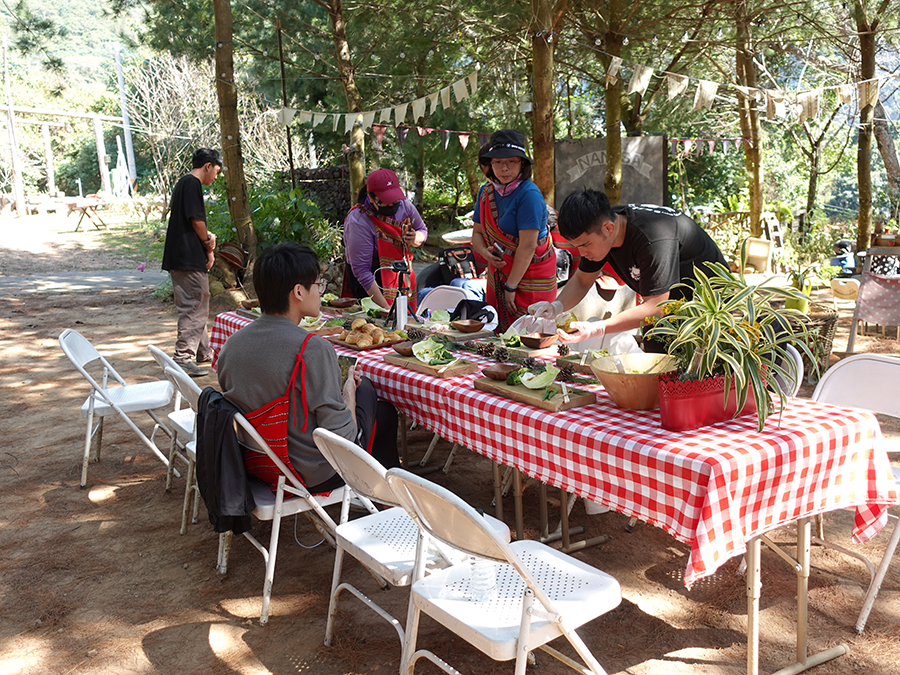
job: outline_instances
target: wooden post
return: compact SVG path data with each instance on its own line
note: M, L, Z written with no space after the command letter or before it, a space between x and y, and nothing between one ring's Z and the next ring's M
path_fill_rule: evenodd
M93 124L101 183L101 190L104 195L108 197L112 195L108 167L108 158L105 151L102 128L101 122L98 115L91 115Z
M47 188L49 196L54 197L57 191L55 180L55 170L53 158L49 127L49 123L42 123L41 126L43 139L45 160L47 179Z

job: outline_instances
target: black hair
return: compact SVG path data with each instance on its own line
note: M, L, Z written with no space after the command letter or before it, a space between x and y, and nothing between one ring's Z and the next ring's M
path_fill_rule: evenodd
M364 204L368 195L367 188L365 184L360 188L357 198L357 203Z
M300 284L309 289L317 280L320 273L320 263L314 251L307 246L289 242L285 242L269 247L256 259L253 269L253 281L262 312L269 314L285 314L289 308L289 296L296 284Z
M199 148L194 151L192 158L192 169L203 168L208 162L218 166L223 166L223 161L222 156L219 151L207 148Z
M561 235L568 240L574 240L586 233L591 232L601 233L601 226L606 222L615 222L615 216L610 202L606 194L600 191L592 190L585 190L572 193L564 201L558 212L558 228Z

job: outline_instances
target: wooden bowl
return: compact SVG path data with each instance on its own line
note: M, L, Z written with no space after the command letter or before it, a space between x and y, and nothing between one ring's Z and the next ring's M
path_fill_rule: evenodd
M337 298L329 301L329 305L333 307L340 308L344 308L352 306L358 302L356 298Z
M397 343L391 345L395 352L404 356L413 356L413 343L410 341L405 341Z
M247 300L241 300L240 303L241 307L245 309L250 309L259 306L259 299L249 299Z
M606 356L600 357L591 362L591 368L606 390L612 400L618 407L633 410L652 410L658 408L658 380L661 373L675 369L675 360L666 354L630 353L616 356ZM625 372L621 373L616 365L617 358Z
M521 366L515 364L499 363L483 369L482 373L491 379L505 381L509 373L519 370Z
M536 349L544 349L556 343L558 339L557 333L532 333L532 334L521 335L521 341L525 346Z
M451 326L458 331L465 333L474 333L484 328L485 322L468 319L465 320L461 320L451 321Z

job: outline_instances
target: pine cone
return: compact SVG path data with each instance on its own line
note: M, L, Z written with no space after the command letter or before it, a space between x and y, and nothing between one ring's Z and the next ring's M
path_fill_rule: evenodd
M570 363L565 363L560 367L560 371L557 377L558 380L564 382L573 382L574 364Z
M542 368L542 364L541 364L533 357L526 357L523 361L523 367L527 368L532 371L538 370Z
M494 352L494 358L499 362L507 362L509 359L509 350L505 347L498 347Z
M406 331L409 339L413 341L418 341L426 339L427 337L426 333L420 329L416 328L411 328Z
M490 342L482 342L477 349L478 354L484 357L490 357L494 353L495 349L495 345Z
M566 356L570 354L570 347L566 344L559 343L557 347L559 357L560 356Z
M467 340L462 343L462 347L469 351L475 352L478 348L478 343L471 340Z
M352 325L352 321L353 320L349 319L345 321L344 322L342 326L344 330L351 330Z

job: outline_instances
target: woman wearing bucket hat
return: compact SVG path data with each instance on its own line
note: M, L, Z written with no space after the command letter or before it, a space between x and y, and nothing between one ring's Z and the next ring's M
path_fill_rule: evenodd
M344 237L346 260L342 297L370 297L383 308L389 309L397 295L400 279L398 273L389 269L392 263L406 261L409 272L408 296L410 307L415 308L415 276L412 270L412 248L421 246L427 238L427 227L413 204L406 199L395 173L388 169L378 169L369 174L364 188L360 191L358 203L348 213L344 225Z
M525 136L517 130L507 129L495 132L481 155L490 160L489 181L481 188L474 216L472 247L489 263L487 301L499 311L500 329L504 330L516 319L526 313L529 305L542 300L554 301L557 293L556 255L547 225L548 214L546 203L538 187L530 180L532 163L525 150Z

